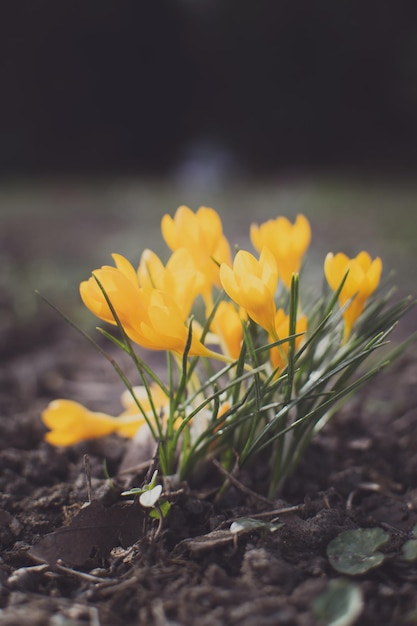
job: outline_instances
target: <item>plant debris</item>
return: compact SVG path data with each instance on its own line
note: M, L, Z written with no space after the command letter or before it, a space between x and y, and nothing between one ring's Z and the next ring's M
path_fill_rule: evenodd
M40 542L29 550L29 555L35 559L53 565L59 560L71 566L82 566L89 562L91 564L100 562L104 558L108 556L113 547L121 546L125 548L135 543L143 533L144 514L136 503L122 504L117 504L107 508L96 499L81 508L69 524L43 537Z

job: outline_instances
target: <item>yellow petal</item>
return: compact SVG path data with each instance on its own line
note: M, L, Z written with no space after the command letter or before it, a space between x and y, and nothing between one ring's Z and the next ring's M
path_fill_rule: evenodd
M96 438L104 436L114 432L117 428L117 418L101 413L91 412L79 403L68 400L54 400L49 405L42 413L42 421L50 430L45 436L46 440L53 445L60 446L65 446L74 444L84 440Z
M238 358L241 350L243 335L243 324L246 317L244 310L238 311L233 302L227 302L223 300L217 307L212 325L212 328L220 340L224 352L234 359Z
M134 438L139 429L146 425L146 422L144 418L141 414L135 414L129 417L123 417L117 418L117 422L116 427L114 432L118 435L123 437L130 438Z
M281 370L286 366L289 346L288 342L285 342L270 349L270 358L272 366ZM281 340L288 338L290 330L289 325L290 321L288 316L282 308L277 310L275 320L276 334L279 338ZM304 315L299 317L296 322L296 328L295 333L301 335L295 339L295 348L298 349L303 339L302 333L305 333L307 329L307 317ZM275 341L275 337L271 336L269 338L271 342Z
M368 252L362 251L356 257L351 259L341 252L335 255L330 253L326 256L324 267L325 276L331 288L336 291L347 273L346 279L339 295L339 303L341 307L345 306L343 313L345 328L344 327L343 343L346 342L350 335L354 324L365 308L366 302L369 297L375 290L379 283L382 270L382 260L378 257L372 261Z
M239 292L239 285L236 278L234 271L226 264L222 264L220 267L220 278L222 286L225 291L230 297L233 300L239 304L238 300L237 300Z
M292 274L299 272L302 259L309 245L311 238L311 229L308 220L302 215L297 215L294 225L286 217L279 217L274 220L269 220L259 226L255 224L251 224L250 237L254 248L259 252L265 247L269 248L275 259L280 277L288 289L291 284Z
M304 255L307 249L310 244L311 238L311 230L310 223L304 215L300 214L296 218L293 229L293 246L295 254L298 254L300 258Z
M378 256L371 264L366 274L367 286L367 291L370 296L374 291L375 291L379 284L382 271L382 261Z
M162 216L161 227L163 237L168 246L174 251L181 247L186 248L192 256L195 266L204 276L205 281L203 291L205 298L209 299L210 290L213 285L219 286L219 273L218 266L223 262L231 264L230 247L222 231L222 224L219 216L214 209L207 207L200 207L195 214L187 206L181 206L177 210L173 219L169 215Z
M261 253L259 261L247 251L241 250L236 254L232 268L225 264L220 266L220 279L224 290L234 302L241 306L254 321L270 333L274 332L275 303L274 298L278 278L275 261L270 251L265 248Z
M341 253L334 255L333 253L329 252L326 256L324 264L324 269L326 278L329 285L333 291L336 291L339 287L348 269L349 259L345 254Z
M103 266L102 268L94 271L92 276L88 281L83 281L80 285L80 295L86 307L99 318L109 323L114 324L116 323L112 312L100 287L94 277L99 281L116 312L122 324L129 324L132 317L142 314L146 314L141 301L140 291L138 285L133 283L125 274L117 268L108 266Z
M277 287L278 280L278 276L277 265L275 259L273 255L267 247L262 249L260 256L259 263L261 270L261 278L263 282L273 297Z
M121 403L124 408L124 412L118 417L132 415L138 412L138 407L130 391L127 389L121 394ZM164 391L156 384L151 384L149 388L154 406L157 411L168 404L168 398ZM151 412L151 406L147 390L144 386L134 386L133 391L135 396L140 403L145 412Z
M41 415L43 423L50 429L45 435L45 440L56 446L70 446L85 440L99 438L114 433L127 437L133 437L136 433L145 423L143 416L136 414L124 417L115 417L99 412L92 412L82 405L71 400L59 399L51 402Z
M207 234L208 239L212 242L216 242L223 234L223 229L221 220L219 215L214 209L207 207L202 206L198 210L196 214L198 221L203 232Z
M161 350L171 350L181 355L184 353L188 336L188 329L180 308L168 293L156 290L151 290L148 292L144 292L147 302L148 321L141 323L138 333L140 336L140 345L150 349ZM203 346L196 335L197 334L193 332L191 348L189 354L191 356L212 356L214 353Z
M138 286L138 281L136 272L131 264L126 258L119 254L112 254L112 257L118 270L131 281L133 285Z
M145 249L142 254L141 257L138 270L138 276L140 287L150 288L154 287L159 289L163 288L163 277L165 269L162 262L156 254L149 249Z

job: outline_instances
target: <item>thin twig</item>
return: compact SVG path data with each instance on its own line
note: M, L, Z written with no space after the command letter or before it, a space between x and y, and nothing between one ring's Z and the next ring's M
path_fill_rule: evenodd
M215 466L223 475L227 477L230 482L238 489L247 495L269 506L273 505L273 502L267 498L255 492L243 484L229 472L222 467L220 463L216 459L212 459L212 462Z
M299 512L304 510L305 506L304 504L296 505L270 510L248 515L252 519L260 519L268 517L276 518L282 515ZM233 517L223 521L215 530L223 529L224 527L228 526L236 520L241 518L242 516Z
M156 469L157 469L159 457L158 456L159 454L160 442L161 441L157 440L152 458L147 471L146 475L144 479L144 483L145 485L149 483Z
M281 508L270 511L267 511L251 515L252 518L260 518L265 517L271 515L275 516L280 515L297 512L303 511L305 507L304 503L303 504L295 505Z
M114 579L105 578L92 575L85 572L81 572L65 566L58 560L56 563L56 568L60 571L64 573L69 574L86 581L91 582L97 583L104 582L109 583Z

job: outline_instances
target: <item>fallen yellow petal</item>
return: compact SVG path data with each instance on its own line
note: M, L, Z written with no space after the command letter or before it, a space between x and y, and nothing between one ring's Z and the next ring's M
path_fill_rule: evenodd
M58 399L51 402L41 415L43 423L51 430L45 434L46 441L56 446L66 446L75 444L81 441L105 436L126 429L130 434L124 436L133 436L144 423L144 418L139 416L121 419L103 413L90 411L82 405L74 401L63 399Z

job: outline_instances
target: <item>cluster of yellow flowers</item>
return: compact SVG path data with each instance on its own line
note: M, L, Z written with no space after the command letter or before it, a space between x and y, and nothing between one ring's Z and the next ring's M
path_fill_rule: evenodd
M80 285L81 298L88 309L105 322L116 325L114 311L127 336L135 343L147 349L164 350L183 356L192 329L188 355L213 358L230 363L238 359L243 340L243 328L250 320L264 330L270 344L285 339L290 335L289 317L283 308L276 308L277 289L290 290L293 275L298 273L311 238L310 224L303 215L298 215L294 223L283 217L251 226L250 237L258 257L245 250L239 250L232 261L231 248L224 234L220 217L212 208L200 207L195 213L186 206L180 206L173 217L164 215L161 225L162 235L172 253L166 264L151 250L144 250L137 271L126 258L118 254L113 255L115 266L104 266L94 271L91 277ZM82 440L115 433L131 438L145 421L131 395L123 395L124 411L117 417L89 411L81 405L70 400L54 400L41 415L47 428L46 440L55 445L70 445ZM354 323L363 311L367 300L378 285L383 265L379 258L373 259L363 250L353 260L341 253L327 255L324 266L325 276L331 289L336 291L345 280L339 296L344 322L343 343L348 342ZM272 370L281 371L286 365L288 342L270 347L269 356ZM209 334L205 336L206 346L202 340L203 326L192 317L193 306L199 295L203 299L206 319L212 318ZM296 346L300 345L308 325L307 312L302 312L296 320ZM158 410L168 405L168 398L161 388L151 385L154 408ZM143 388L135 388L135 393L145 410L149 409L149 399ZM215 306L213 297L217 290L223 290L228 297Z

